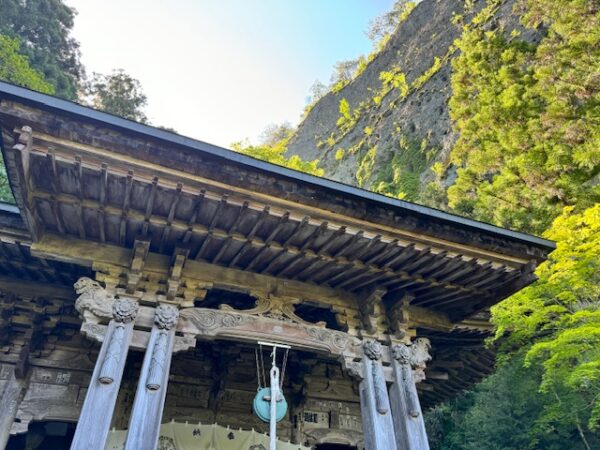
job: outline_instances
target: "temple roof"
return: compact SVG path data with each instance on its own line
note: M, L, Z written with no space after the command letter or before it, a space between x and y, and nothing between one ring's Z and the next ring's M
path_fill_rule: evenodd
M494 362L481 343L489 333L485 310L535 280L534 269L555 247L551 241L468 219L281 167L171 132L127 120L43 94L0 82L0 120L3 154L17 207L3 206L0 212L4 230L21 228L30 245L38 243L37 258L59 259L73 273L73 263L91 269L92 263L83 255L73 255L60 245L65 239L131 251L139 241L146 241L150 253L171 258L182 254L198 268L220 274L227 270L241 280L248 272L261 284L284 280L288 289L314 302L337 298L360 305L362 299L378 291L387 309L408 298L413 309L412 324L449 352L448 359L477 345L487 368L475 372L484 374ZM458 386L448 386L448 392L466 387L471 377Z

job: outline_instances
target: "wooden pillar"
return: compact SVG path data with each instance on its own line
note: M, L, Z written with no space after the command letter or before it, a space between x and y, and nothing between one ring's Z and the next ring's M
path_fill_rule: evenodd
M151 450L156 448L160 432L160 428L167 388L171 360L173 351L175 328L179 315L178 311L174 306L166 305L160 305L156 308L154 323L146 351L129 424L129 428L125 445L125 450Z
M429 450L429 446L425 428L424 420L419 401L413 373L413 364L422 365L425 361L417 361L419 357L418 346L408 346L401 343L392 347L392 363L394 380L389 393L398 450ZM425 349L425 355L429 356Z
M138 304L134 301L126 299L114 300L112 307L112 319L109 323L88 388L71 447L72 450L104 450L120 386L127 355L133 331L134 322L138 309Z
M365 450L396 450L396 442L387 388L381 360L382 354L382 346L376 341L368 341L363 344L364 355L362 360L363 370L363 379L360 383L360 402L365 446Z
M13 368L0 397L0 449L4 449L6 446L10 437L10 432L18 411L20 401L26 388L28 383L26 378L17 378L15 371Z

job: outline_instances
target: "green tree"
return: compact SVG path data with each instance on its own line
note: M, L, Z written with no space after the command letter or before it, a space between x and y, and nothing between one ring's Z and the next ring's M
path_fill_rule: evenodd
M360 58L356 58L358 59L340 61L336 62L334 66L334 71L331 76L330 81L331 85L334 85L338 83L346 83L352 80L353 76L357 69L359 65Z
M448 190L449 204L455 211L501 225L540 233L546 229L564 206L575 205L584 208L600 200L600 184L594 181L600 171L600 88L598 68L600 64L600 28L597 1L553 0L524 0L519 3L525 9L524 22L532 27L543 23L547 28L547 35L537 47L520 40L517 32L508 34L507 30L483 31L478 28L467 29L457 44L462 54L453 61L451 115L460 136L452 152L452 162L458 167L456 183Z
M18 39L5 36L0 34L0 79L11 83L32 89L41 92L50 94L54 94L54 87L44 79L41 74L30 66L27 57L19 53L20 49L20 44ZM9 186L4 164L0 157L0 201L14 202L14 200Z
M42 73L45 79L55 87L55 95L72 100L77 98L78 89L84 70L80 62L79 43L70 35L74 22L75 10L64 4L62 0L0 0L0 34L16 37L22 42L22 53L27 56L32 67Z
M329 89L325 84L318 80L315 80L309 89L309 103L313 104L318 101L328 93Z
M143 123L147 123L148 120L144 110L147 104L147 98L142 89L140 82L126 73L122 69L118 69L107 75L95 73L93 77L87 84L86 92L87 96L86 102L95 108L121 117Z
M537 271L539 281L493 308L493 321L497 325L496 338L500 340L505 348L527 347L526 362L528 366L539 364L544 368L540 391L551 394L555 401L545 407L545 418L551 424L557 421L567 422L578 428L584 440L586 430L596 430L600 422L600 204L587 209L579 214L572 214L573 208L569 206L544 235L557 242L557 248Z
M432 450L562 450L588 450L576 427L569 424L560 422L548 423L544 411L554 403L553 395L549 393L539 393L538 389L541 378L541 369L539 365L524 368L524 356L522 351L502 363L495 372L472 390L462 394L452 400L429 411L425 415L428 433ZM596 448L600 445L600 437L591 435L587 437L587 444Z
M304 161L298 155L294 155L289 158L285 156L288 141L291 136L291 132L286 124L280 126L268 127L263 134L263 143L257 146L251 145L245 142L237 142L232 144L232 149L240 153L281 166L318 176L323 176L324 170L318 167L318 160L310 161ZM272 141L277 137L285 134L285 137L275 142Z
M600 17L600 5L597 0L517 0L517 7L524 25L546 32L539 43L523 40L518 31L468 25L456 44L461 53L453 62L451 113L459 138L451 154L451 161L457 169L456 181L447 191L449 205L454 211L490 222L544 235L557 241L559 247L538 270L539 281L493 308L492 315L503 360L517 372L509 377L511 389L518 393L517 406L524 400L535 407L518 419L528 424L529 432L517 426L501 428L503 413L494 408L502 399L491 400L485 389L504 391L503 368L474 390L469 405L448 403L435 411L433 429L443 429L456 440L445 438L432 447L447 449L491 448L518 449L600 448L599 422L600 416L600 185ZM531 372L531 379L517 375L520 370Z
M18 39L0 34L0 79L11 83L44 93L51 94L55 92L54 86L45 80L42 74L31 67L27 58L20 52L21 45Z

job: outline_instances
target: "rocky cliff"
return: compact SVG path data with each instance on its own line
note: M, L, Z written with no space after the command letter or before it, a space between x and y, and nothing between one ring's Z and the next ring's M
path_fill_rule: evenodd
M446 163L456 138L453 132L448 105L451 94L452 59L460 52L454 43L469 26L492 30L500 26L508 34L517 27L522 39L536 40L536 33L520 27L518 16L513 12L515 0L425 0L420 2L390 37L381 51L372 57L368 65L345 86L337 86L312 106L288 145L287 155L298 155L305 160L318 159L328 178L414 201L427 202L423 195L423 187L436 176L431 169L436 161ZM444 173L445 185L452 183L453 174L451 168Z

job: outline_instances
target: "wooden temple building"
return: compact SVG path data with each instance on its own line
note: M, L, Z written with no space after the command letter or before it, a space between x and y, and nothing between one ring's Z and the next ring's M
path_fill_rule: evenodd
M491 332L487 309L535 280L534 269L555 246L546 240L467 219L280 167L212 145L0 82L1 149L16 205L0 204L0 449L169 449L207 448L255 450L267 449L266 445L237 443L240 433L265 433L269 428L252 413L252 401L260 384L257 341L291 345L282 387L289 407L277 430L281 448L408 450L429 449L421 411L464 390L494 370L494 353L483 344ZM230 443L199 444L209 430ZM163 435L165 426L189 430L185 438Z

